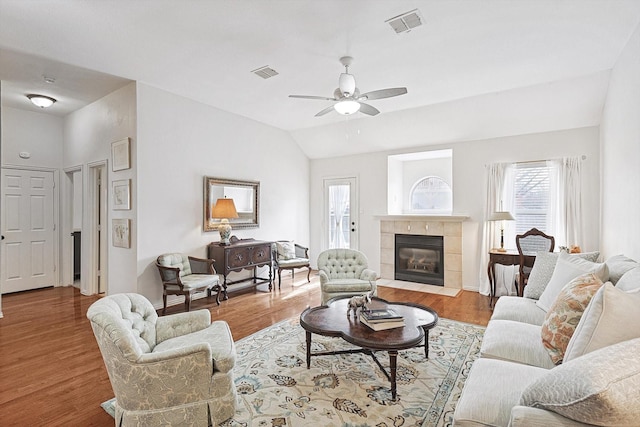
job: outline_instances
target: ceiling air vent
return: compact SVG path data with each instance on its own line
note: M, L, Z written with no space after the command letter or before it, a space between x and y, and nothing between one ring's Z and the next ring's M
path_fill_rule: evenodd
M417 9L392 18L384 22L388 22L396 33L400 33L409 32L414 28L422 25L422 19L418 10Z
M279 73L273 69L268 66L264 66L259 68L252 71L251 72L264 79L267 79L274 76L278 75Z

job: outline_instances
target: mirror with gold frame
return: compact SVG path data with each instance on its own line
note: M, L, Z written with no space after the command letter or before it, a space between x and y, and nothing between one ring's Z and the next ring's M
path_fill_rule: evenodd
M210 177L204 176L204 211L203 227L204 231L217 231L218 227L221 222L221 218L212 218L212 211L218 199L227 198L233 199L238 216L238 218L228 218L229 222L233 229L254 228L259 227L259 195L260 183L257 181L247 181Z

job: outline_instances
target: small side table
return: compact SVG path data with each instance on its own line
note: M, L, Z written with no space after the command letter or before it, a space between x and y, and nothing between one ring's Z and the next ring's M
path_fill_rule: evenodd
M489 251L488 275L490 286L490 296L489 305L492 309L496 291L495 264L508 265L519 265L519 253L516 251L509 250L505 252L493 251Z

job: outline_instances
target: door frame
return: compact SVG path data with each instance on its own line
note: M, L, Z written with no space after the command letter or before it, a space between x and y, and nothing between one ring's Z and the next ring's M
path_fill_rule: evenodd
M2 165L0 169L6 169L27 171L40 172L51 172L53 177L53 253L53 286L56 287L61 286L60 267L61 263L60 262L60 217L59 213L60 209L59 174L59 169L33 166L28 167L16 165ZM2 291L0 288L0 294Z
M94 295L101 291L108 294L108 234L109 230L108 223L108 186L109 180L108 175L107 160L87 163L87 172L83 178L84 192L87 198L83 200L83 229L88 231L82 234L82 246L88 249L83 250L81 276L81 293L85 295ZM96 173L98 169L102 169L101 194L96 192L97 180ZM97 233L98 215L102 215L100 241ZM98 243L101 249L100 265L98 265ZM101 213L97 207L97 201L101 198ZM100 280L97 279L97 272L99 268L101 273ZM99 281L105 285L103 289L100 288ZM88 254L86 263L84 254Z
M74 189L76 185L83 185L84 181L84 170L82 165L64 168L65 179L62 191L62 209L61 234L66 237L61 239L62 243L62 253L64 254L61 261L63 266L61 271L62 281L65 285L73 286L74 280L74 255L73 238L71 234L73 230L73 205ZM81 207L81 217L84 217L84 209L85 193L83 188ZM74 181L73 174L77 172L81 172L81 182L77 183ZM82 286L83 275L80 276L81 290ZM83 221L81 221L81 232L83 228Z
M355 232L350 233L350 249L359 250L359 230L360 225L359 202L359 183L358 176L353 175L351 176L332 176L323 178L323 217L322 222L323 224L322 237L321 241L323 250L329 248L329 211L328 189L330 185L347 182L351 185L350 204L350 219L355 218Z

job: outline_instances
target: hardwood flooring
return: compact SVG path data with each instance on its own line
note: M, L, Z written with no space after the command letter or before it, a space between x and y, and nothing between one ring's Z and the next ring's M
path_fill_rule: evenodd
M99 296L83 296L74 287L57 287L2 296L2 306L4 318L0 319L0 426L113 426L114 420L99 407L101 402L114 397L104 364L85 312ZM289 273L283 274L282 287L271 292L263 285L254 290L230 293L230 298L219 306L215 305L215 298L194 300L191 310L206 308L210 310L213 319L222 319L228 322L236 341L276 322L299 315L306 307L318 305L320 294L317 275L313 274L311 284L306 283L306 273L299 272L294 283ZM486 325L491 314L487 298L473 292L462 291L456 298L419 292L380 287L378 293L379 297L392 301L409 301L433 307L441 317L482 325ZM184 305L179 304L168 308L167 314L182 311Z

